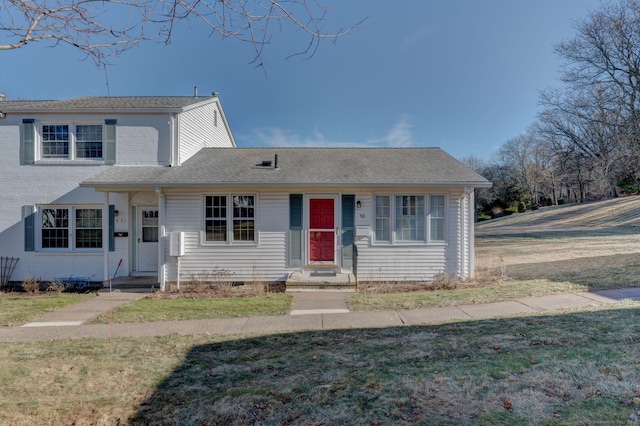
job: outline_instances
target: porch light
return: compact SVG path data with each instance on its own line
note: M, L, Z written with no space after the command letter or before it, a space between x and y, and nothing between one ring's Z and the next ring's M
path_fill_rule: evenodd
M360 209L362 205L361 206L361 201L359 200L357 200L356 204L356 208L359 209Z

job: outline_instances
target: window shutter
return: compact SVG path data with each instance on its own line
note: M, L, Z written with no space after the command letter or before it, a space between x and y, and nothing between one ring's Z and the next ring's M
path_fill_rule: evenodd
M21 137L21 164L34 164L35 156L35 119L23 119L23 127Z
M113 119L105 119L104 156L104 160L106 164L115 164L116 160L116 128L117 120Z
M349 269L353 267L353 246L355 238L355 195L342 195L342 236L341 240L342 250L342 266Z
M22 215L24 223L24 251L35 251L35 238L36 206L32 205L27 205L22 207Z
M108 237L109 251L115 251L115 225L114 227L115 221L115 205L109 205L108 232Z
M302 239L303 207L303 198L302 194L290 194L289 200L290 214L289 245L289 264L293 267L302 267Z

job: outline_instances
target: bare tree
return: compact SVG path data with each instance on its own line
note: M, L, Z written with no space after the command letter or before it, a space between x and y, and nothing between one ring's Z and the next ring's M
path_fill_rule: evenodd
M334 40L356 28L360 23L333 31L325 28L327 14L332 11L329 0L0 0L0 50L18 49L32 43L47 42L53 45L66 44L78 49L102 67L107 63L107 57L117 55L146 40L159 40L166 44L170 43L177 26L184 21L203 24L210 30L210 35L239 40L251 44L255 53L254 62L261 66L263 49L270 43L274 34L282 31L287 25L309 37L304 50L291 54L313 56L322 39Z

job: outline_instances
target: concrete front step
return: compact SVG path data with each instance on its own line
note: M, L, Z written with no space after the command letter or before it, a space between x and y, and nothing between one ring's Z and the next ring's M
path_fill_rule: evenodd
M286 282L286 291L356 291L356 282L353 274L343 273L328 273L324 271L307 270L300 272L295 272L290 274Z

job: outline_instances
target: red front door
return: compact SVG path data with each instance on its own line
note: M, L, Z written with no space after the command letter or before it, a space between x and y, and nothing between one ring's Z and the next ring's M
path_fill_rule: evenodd
M333 262L335 249L334 204L334 198L327 199L310 199L310 261L315 262Z

